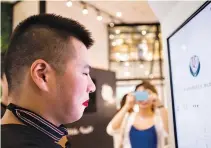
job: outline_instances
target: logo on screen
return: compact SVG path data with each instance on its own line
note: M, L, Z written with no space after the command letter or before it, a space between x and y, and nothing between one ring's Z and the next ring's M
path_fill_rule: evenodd
M190 70L190 74L191 73L193 77L197 77L200 71L200 61L198 56L195 55L191 57L189 66Z

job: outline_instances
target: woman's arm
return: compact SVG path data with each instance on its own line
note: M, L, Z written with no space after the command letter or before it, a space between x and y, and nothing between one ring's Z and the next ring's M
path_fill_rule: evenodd
M110 122L107 127L107 133L111 135L111 133L115 131L120 129L123 121L125 117L125 116L132 107L133 109L134 103L135 101L133 96L129 94L126 99L126 103L125 104L121 109L113 118Z
M110 123L111 123L112 129L115 130L119 129L121 126L124 118L129 109L128 108L127 106L124 106L113 118Z
M161 117L164 129L168 135L169 132L168 123L168 114L167 110L164 106L160 99L158 99L157 95L154 95L153 97L153 101L155 109L160 111L159 112L159 113Z
M169 120L168 122L168 113L167 109L163 106L157 108L160 110L160 115L163 123L164 129L167 133L169 133L169 129L168 124Z

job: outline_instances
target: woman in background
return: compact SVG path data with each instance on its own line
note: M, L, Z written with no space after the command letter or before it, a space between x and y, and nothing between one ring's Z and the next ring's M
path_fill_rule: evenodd
M107 133L112 136L118 136L118 140L119 144L115 144L115 148L164 148L165 138L168 132L168 123L167 112L166 110L157 97L157 92L154 86L148 82L144 82L136 86L136 91L147 91L150 97L145 101L136 101L132 94L127 94L125 103L118 113L112 119L107 127ZM139 112L131 112L131 111L136 103L139 108Z
M111 134L113 135L109 134L109 130L110 131L112 127L111 126L113 125L109 124L107 127L107 133L112 136L113 136L113 138L114 148L120 148L121 146L121 142L120 142L122 139L122 135L118 132L113 133ZM116 112L118 113L122 108L125 104L128 94L125 94L121 100L120 107L120 109ZM132 107L130 110L128 110L129 113L133 112L133 111Z

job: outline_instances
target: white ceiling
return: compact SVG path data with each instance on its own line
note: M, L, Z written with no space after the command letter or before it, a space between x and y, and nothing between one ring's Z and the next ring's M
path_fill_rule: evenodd
M115 16L116 14L116 12L122 12L122 18L124 22L129 23L149 23L158 22L158 20L156 16L155 16L148 3L148 1L86 1L86 2L91 4Z
M121 19L126 23L151 23L158 22L158 20L156 16L154 14L148 3L148 1L144 0L138 1L134 1L130 0L126 1L112 1L108 0L106 1L102 1L98 0L100 1L84 1L91 4L102 10L103 10L115 16L116 14L116 12L122 12L122 16ZM18 0L0 0L2 1L14 3ZM65 2L65 0L59 0L57 1Z
M161 23L162 21L162 20L166 19L165 18L175 5L177 5L178 1L148 1L149 4L155 14Z

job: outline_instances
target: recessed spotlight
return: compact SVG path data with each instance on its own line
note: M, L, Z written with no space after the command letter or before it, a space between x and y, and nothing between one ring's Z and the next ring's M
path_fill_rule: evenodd
M117 17L121 17L122 15L122 13L121 12L117 12L116 15Z
M147 31L146 33L146 30L143 30L141 31L142 35L146 35Z
M85 6L83 10L82 11L82 12L84 15L88 14L88 10Z
M102 21L103 17L100 15L98 15L97 18L98 21Z
M66 7L71 7L72 5L72 1L68 0L70 1L67 1L66 5L68 6Z

